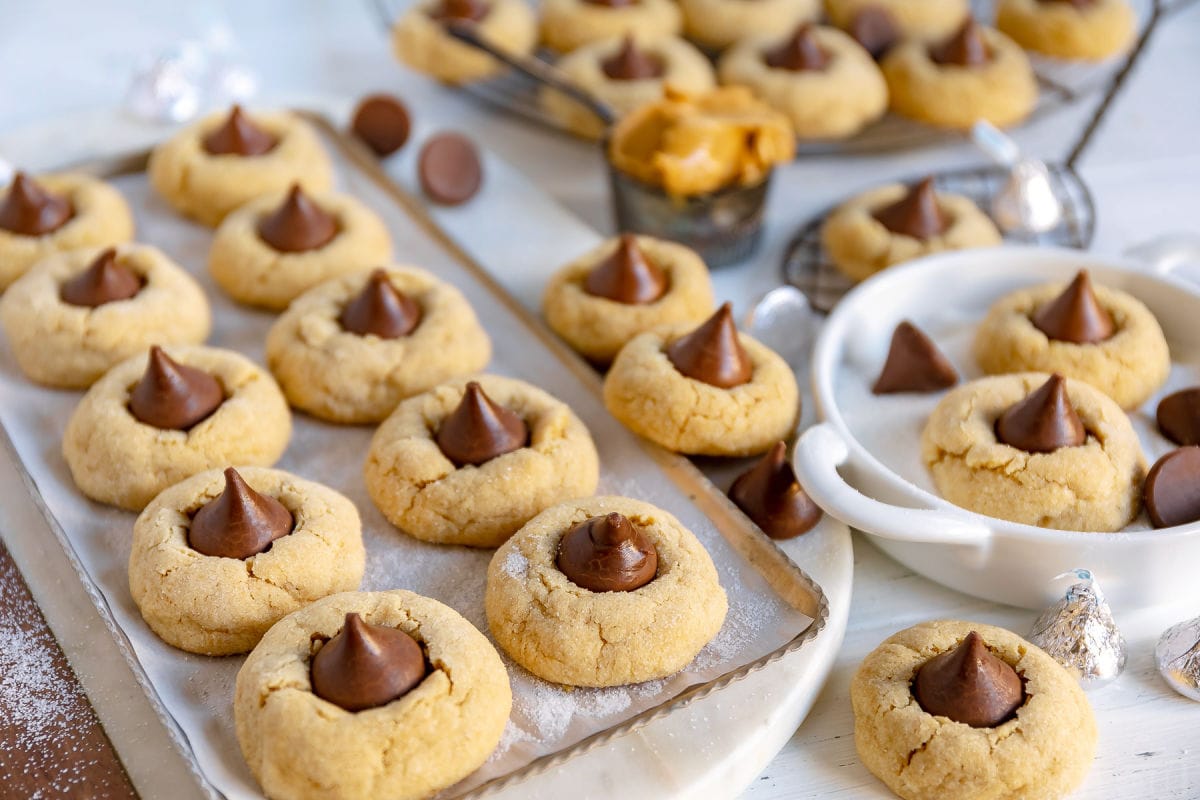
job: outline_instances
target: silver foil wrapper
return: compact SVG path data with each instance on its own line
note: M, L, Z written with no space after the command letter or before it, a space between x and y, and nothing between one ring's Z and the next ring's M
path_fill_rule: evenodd
M1168 628L1161 636L1155 650L1157 667L1168 684L1179 693L1195 701L1200 701L1200 616Z
M1033 625L1029 640L1044 650L1063 666L1076 672L1084 689L1093 689L1114 679L1123 671L1127 657L1126 644L1112 616L1111 611L1097 582L1088 570L1078 569L1057 577L1073 577L1079 580L1068 588L1063 598L1045 610Z
M1035 159L1023 157L1015 141L990 123L979 121L972 129L971 134L975 144L997 163L1009 169L1009 173L1003 185L991 200L990 213L1004 233L1023 235L1046 233L1058 227L1063 217L1063 207L1051 184L1050 174L1045 164Z

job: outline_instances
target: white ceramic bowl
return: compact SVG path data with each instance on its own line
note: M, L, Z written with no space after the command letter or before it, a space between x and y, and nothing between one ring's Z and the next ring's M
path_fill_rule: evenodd
M875 537L878 546L902 563L937 582L978 597L1030 608L1042 608L1060 596L1065 586L1054 577L1073 568L1091 569L1116 608L1127 609L1200 602L1200 583L1193 571L1200 562L1200 523L1152 531L1144 517L1122 532L1108 534L1050 530L996 519L957 507L938 496L920 458L919 439L925 420L943 394L873 396L869 388L884 361L892 332L899 321L910 319L932 336L967 380L982 375L969 354L975 328L993 302L1012 290L1040 283L1070 280L1080 268L1089 268L1096 283L1127 291L1145 303L1160 321L1172 352L1173 366L1169 383L1131 416L1149 463L1174 447L1155 430L1154 414L1158 399L1173 390L1200 383L1200 295L1192 285L1137 265L1071 250L1005 247L943 254L887 270L848 293L828 319L813 353L812 382L820 422L804 433L795 447L795 469L806 490L828 513Z

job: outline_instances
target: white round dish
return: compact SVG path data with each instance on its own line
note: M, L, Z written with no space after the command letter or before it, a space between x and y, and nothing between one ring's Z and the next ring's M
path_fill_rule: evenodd
M842 300L828 320L813 353L812 382L820 422L800 438L794 454L797 474L810 496L830 514L875 537L878 546L909 568L949 587L993 601L1039 609L1060 596L1064 586L1053 578L1068 570L1083 567L1095 572L1114 606L1126 609L1200 601L1200 584L1185 565L1200 563L1200 523L1153 531L1144 515L1120 533L1095 533L1057 531L995 519L956 506L938 496L920 457L919 439L926 420L944 393L875 396L869 390L885 359L892 332L899 322L909 318L935 341L967 381L982 375L969 352L975 329L993 303L1008 292L1035 284L1070 280L1079 269L1087 267L1096 283L1127 291L1147 305L1161 324L1172 354L1172 372L1166 385L1130 416L1149 464L1175 446L1157 432L1153 413L1163 395L1200 382L1200 294L1192 285L1123 261L1070 250L1004 247L939 255L887 270L856 288Z

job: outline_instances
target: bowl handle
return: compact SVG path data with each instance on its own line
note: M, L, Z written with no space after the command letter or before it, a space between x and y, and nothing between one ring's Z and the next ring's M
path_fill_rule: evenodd
M888 504L870 498L847 483L837 469L851 458L848 445L829 423L820 423L812 427L801 436L794 450L794 462L799 480L812 499L832 516L860 530L888 539L911 542L963 545L985 549L991 542L992 532L988 526L943 510L910 508Z

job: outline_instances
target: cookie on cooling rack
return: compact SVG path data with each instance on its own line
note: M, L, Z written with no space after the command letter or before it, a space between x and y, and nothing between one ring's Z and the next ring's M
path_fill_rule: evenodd
M1136 32L1136 17L1127 0L1090 0L1086 2L1048 2L1044 0L1000 0L997 10L996 27L1026 49L1061 59L1100 60L1114 56L1128 49Z
M482 37L499 49L517 56L526 56L533 52L537 38L537 23L532 10L523 0L421 0L410 6L393 27L392 42L397 58L410 67L447 83L458 84L490 78L503 72L505 65L478 49L449 35L444 28L445 24L469 24Z
M686 35L702 47L711 50L722 50L745 38L755 36L777 37L781 31L793 29L803 22L816 20L820 12L820 0L756 0L749 2L742 0L679 0L683 12Z
M824 0L825 9L832 23L843 30L853 31L867 14L884 14L894 28L897 38L929 42L940 41L952 35L963 23L970 13L969 0Z
M682 25L680 10L673 0L543 0L541 7L541 37L546 46L560 52L569 52L589 43L634 34L648 38L679 35Z

